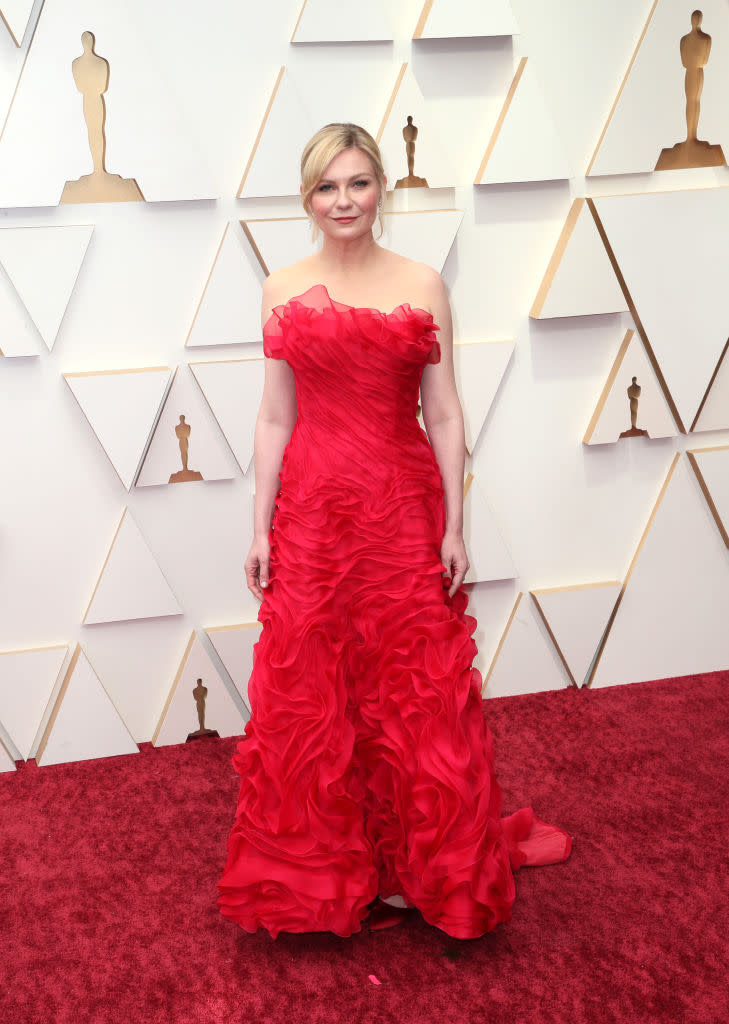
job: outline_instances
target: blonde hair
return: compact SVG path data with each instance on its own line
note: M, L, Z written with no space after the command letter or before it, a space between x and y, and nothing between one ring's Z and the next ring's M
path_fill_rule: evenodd
M357 148L366 154L371 161L374 174L379 186L383 206L386 196L385 174L379 148L376 141L364 128L352 123L331 123L318 130L304 148L301 159L302 204L313 224L312 241L317 240L319 229L314 219L311 204L311 196L330 162L341 152L350 148ZM381 209L378 215L381 238L384 228Z

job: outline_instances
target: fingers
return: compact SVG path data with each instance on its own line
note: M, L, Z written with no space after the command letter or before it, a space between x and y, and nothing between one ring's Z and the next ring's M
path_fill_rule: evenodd
M264 591L270 584L270 566L268 557L261 558L253 558L245 562L245 571L246 581L248 588L254 595L258 601L262 601L264 596Z

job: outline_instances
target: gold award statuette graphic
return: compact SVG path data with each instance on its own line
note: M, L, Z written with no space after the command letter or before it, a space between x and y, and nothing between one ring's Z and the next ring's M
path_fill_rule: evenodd
M407 123L402 132L405 142L408 170L408 176L397 180L395 185L395 189L406 188L428 187L427 179L414 175L415 149L415 145L418 133L418 128L413 123L413 116L408 114Z
M137 181L109 173L105 168L106 148L105 124L106 120L106 109L104 95L108 88L110 71L108 61L94 52L95 40L94 34L86 30L81 37L84 52L72 62L73 77L77 88L83 97L83 111L93 163L93 172L66 183L60 200L60 204L135 201L145 201Z
M721 147L698 139L698 125L700 113L700 101L704 79L704 66L708 63L711 47L711 36L701 30L703 15L699 9L691 14L691 31L680 39L680 57L685 70L686 113L687 135L686 140L662 151L654 170L680 169L709 166L726 166L726 161Z
M631 424L630 429L622 432L618 438L643 436L649 437L647 430L638 428L637 423L638 408L641 391L641 387L637 382L637 378L633 375L631 384L627 389L630 410Z
M172 474L169 479L169 483L174 483L194 481L201 481L203 478L201 473L188 468L189 442L191 431L191 426L186 422L185 415L180 415L178 424L175 427L175 431L178 441L180 450L182 465L182 470Z
M205 737L219 737L218 731L209 729L205 727L205 705L208 692L208 688L203 685L202 679L198 678L195 688L191 691L195 700L199 726L197 730L187 735L186 742Z

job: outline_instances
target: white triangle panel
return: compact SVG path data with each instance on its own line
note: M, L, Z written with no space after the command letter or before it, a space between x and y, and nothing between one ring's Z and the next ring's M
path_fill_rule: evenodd
M463 506L463 532L466 549L469 560L469 567L464 582L468 583L512 579L517 576L513 562L499 531L488 503L475 478L469 475L466 484Z
M0 261L49 349L53 347L62 320L73 290L93 232L93 225L0 229Z
M565 179L571 177L571 169L553 120L548 110L531 64L526 57L521 60L476 178L476 184L486 184Z
M16 769L15 763L9 752L7 750L1 740L0 742L0 773L18 770Z
M524 600L520 593L500 645L484 682L484 696L488 698L548 691L563 688L570 683L553 645L549 640L532 602Z
M55 764L135 753L138 749L85 654L79 645L74 653L52 714L42 738L37 759L39 765Z
M226 224L217 254L186 342L187 346L206 346L261 342L260 308L261 304L261 284L252 267L253 255L238 223Z
M38 356L42 347L37 329L7 276L0 267L0 321L2 328L0 335L0 356L11 357Z
M665 492L656 507L625 584L625 589L592 682L595 687L667 678L726 669L729 664L729 632L726 621L729 604L729 554L686 459L676 455Z
M632 387L633 376L641 390L639 398L636 428L647 430L648 437L652 439L676 435L676 430L670 410L651 363L639 338L631 329L626 334L583 440L588 445L611 443L618 441L622 433L630 430L632 423L628 388Z
M703 188L599 198L593 202L646 334L686 430L692 425L727 340L729 317L729 251L725 242L729 234L729 188Z
M609 258L585 199L580 197L573 203L530 314L532 318L549 318L600 314L626 311L628 307Z
M264 358L251 358L236 360L191 363L190 368L196 379L214 416L230 447L242 472L246 474L253 455L254 431L263 388L264 376Z
M32 756L34 741L68 652L66 644L44 648L0 653L0 719L24 760Z
M153 739L154 746L159 746L185 742L188 735L200 729L196 699L193 693L200 678L207 691L204 702L204 728L217 731L221 737L243 734L246 722L221 679L199 637L194 632L191 636Z
M282 67L273 87L272 94L237 194L239 198L299 195L301 153L309 140L320 126L315 125L287 69Z
M456 38L505 36L518 34L519 29L508 0L435 0L426 0L413 38Z
M615 604L621 590L621 583L616 580L603 583L537 590L530 592L552 635L573 682L579 687L584 683Z
M129 510L125 509L83 620L84 624L90 624L159 617L182 614L182 610L152 554Z
M386 214L383 218L385 230L381 243L401 255L426 263L440 271L444 265L463 217L461 210L446 209ZM306 217L282 219L248 220L245 224L261 257L266 274L290 265L315 251L317 247L311 240L311 233L306 226Z
M715 448L697 449L687 453L692 461L698 477L725 544L729 548L729 446L720 446Z
M183 422L191 428L188 443L188 471L201 473L203 481L231 479L236 475L234 458L230 454L208 407L188 368L184 367L177 371L160 416L137 481L137 486L148 486L175 483L169 478L183 471L182 452L176 429Z
M344 3L340 0L303 0L303 5L291 41L296 43L393 40L392 31L386 19L381 0L365 5Z
M238 690L249 709L248 685L253 665L253 649L260 636L262 623L256 621L237 625L209 628L206 632Z
M680 50L680 39L692 31L691 13L694 8L680 0L654 0L611 112L587 171L587 175L606 175L650 172L654 170L663 149L669 149L687 138L685 76ZM729 115L725 98L729 90L729 41L726 5L723 0L706 0L698 6L703 13L702 31L711 35L711 51L706 65L700 100L698 139L723 146L725 159L729 159Z
M403 131L408 122L408 116L412 116L414 126L419 130L415 143L414 176L426 179L429 188L448 187L453 186L458 177L448 150L440 138L436 122L409 67L404 64L394 88L387 115L379 134L378 141L388 176L388 191L393 190L397 180L408 177L408 163Z
M142 369L64 374L65 379L124 486L129 489L133 483L150 434L158 415L171 378L170 367L152 367Z
M34 0L0 0L0 20L4 21L17 47L21 46L34 4Z
M514 341L479 343L461 343L453 345L454 368L463 410L466 445L468 452L472 453L501 382L514 349Z
M691 428L695 432L729 429L729 359L727 355L729 348L729 342L721 355L718 367L712 381L707 395Z

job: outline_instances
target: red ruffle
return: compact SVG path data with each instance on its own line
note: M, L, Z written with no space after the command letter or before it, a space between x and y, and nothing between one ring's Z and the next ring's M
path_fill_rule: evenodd
M271 933L326 930L345 936L359 930L373 897L401 893L430 923L459 938L477 937L510 917L515 893L513 871L524 863L559 861L569 855L570 839L563 831L540 823L529 808L502 820L500 794L493 770L493 739L483 720L480 673L474 668L476 620L467 613L468 597L462 588L449 598L439 554L444 525L443 486L434 454L415 416L422 366L441 357L431 313L404 304L389 314L337 304L320 285L274 310L264 333L265 354L289 361L296 378L298 420L285 451L271 532L271 580L258 614L262 624L249 685L252 715L233 761L242 783L219 894L220 911L251 933L261 926Z

